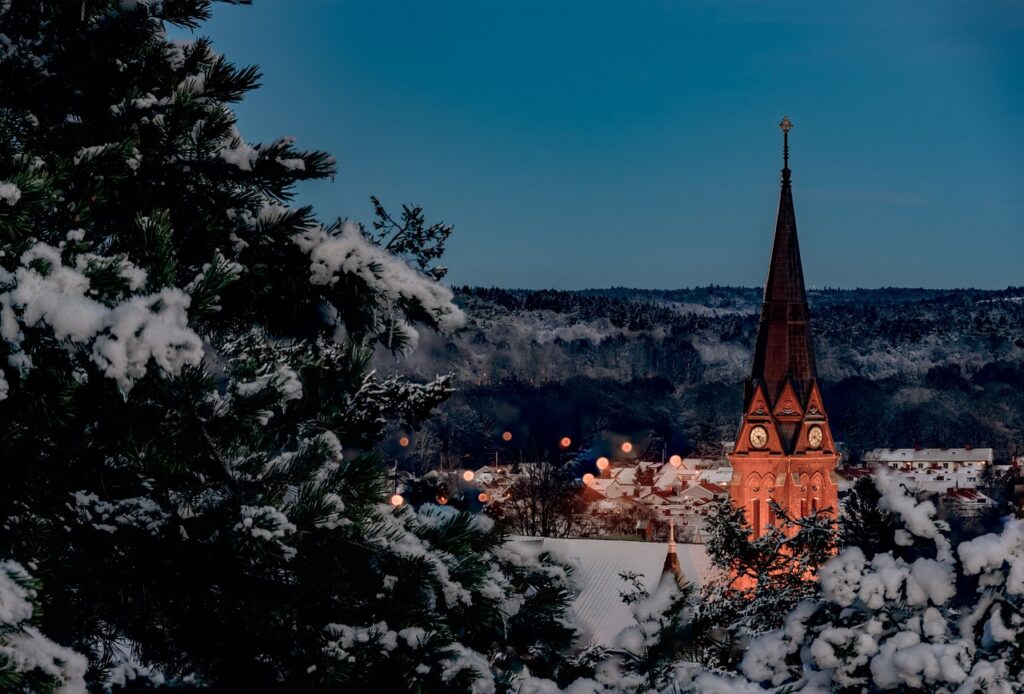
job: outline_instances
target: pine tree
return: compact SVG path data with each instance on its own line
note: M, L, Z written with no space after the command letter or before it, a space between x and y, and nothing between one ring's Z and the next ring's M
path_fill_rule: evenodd
M34 626L33 621L39 610L39 581L33 577L17 562L0 560L0 688L6 692L84 692L87 662L84 657L51 641Z
M899 528L898 519L891 513L878 506L881 495L871 477L865 477L858 480L845 501L840 519L840 542L842 546L855 546L860 548L869 559L877 553L901 551L894 539L895 531Z
M876 552L870 557L858 546L847 546L820 568L821 600L801 602L784 615L782 627L751 639L735 676L691 669L679 680L694 691L829 691L845 693L887 691L942 692L1013 692L1024 686L1024 662L1018 645L1024 632L1024 528L1020 520L1008 519L999 531L954 544L932 501L920 499L899 480L883 469L875 479L879 509L888 514L895 527L889 540L898 548L916 548L909 560L890 550Z
M144 678L151 682L245 689L381 686L382 691L492 689L526 667L551 675L574 633L564 618L569 595L564 570L545 558L530 561L502 549L503 534L484 516L430 504L393 508L385 502L392 491L374 448L389 426L414 427L453 391L447 376L424 384L377 376L369 367L374 350L404 352L415 348L419 329L453 331L464 320L436 264L452 227L425 223L419 207L407 207L396 223L376 200L379 222L372 231L352 222L321 223L308 206L291 206L296 182L333 176L334 160L324 152L297 149L292 138L252 145L239 133L231 106L258 85L259 70L234 66L205 40L168 41L165 25L195 28L210 14L211 0L36 2L0 2L0 395L0 457L6 464L0 499L3 547L9 557L33 566L48 601L40 623L51 638L89 657L89 682L113 686Z
M817 572L833 555L836 549L836 528L832 515L817 511L803 518L793 518L772 500L771 507L776 523L766 527L761 535L753 539L744 511L730 503L719 504L708 523L710 530L706 546L710 561L721 573L707 584L695 611L694 622L701 624L706 640L706 661L723 666L734 665L749 637L780 627L788 612L801 601L816 598L819 590Z

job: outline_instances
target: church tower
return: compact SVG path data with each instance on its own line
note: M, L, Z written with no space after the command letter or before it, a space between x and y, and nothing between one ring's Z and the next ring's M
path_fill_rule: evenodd
M835 469L838 458L818 384L796 225L788 160L788 133L793 126L787 117L779 124L784 134L784 161L778 217L756 341L751 374L745 385L743 418L732 454L728 455L733 471L729 494L734 504L744 509L754 537L760 536L767 525L777 522L767 502L773 500L792 517L799 518L817 509L830 509L834 515L838 509Z

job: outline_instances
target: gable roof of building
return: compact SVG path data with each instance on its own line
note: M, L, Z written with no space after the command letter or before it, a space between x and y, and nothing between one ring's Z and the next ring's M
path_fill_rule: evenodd
M571 578L579 591L571 606L586 633L582 634L581 642L616 647L619 633L634 624L632 610L621 600L621 592L627 592L632 588L619 576L624 572L635 572L641 584L649 593L654 594L665 572L668 544L662 543L591 539L516 537L507 543L514 549L526 553L539 553L545 550L574 568ZM684 579L700 587L711 571L711 565L703 545L676 544L677 554Z
M868 463L912 462L973 462L984 461L991 462L993 458L993 448L971 448L963 447L961 448L877 448L867 451L864 455L863 460Z

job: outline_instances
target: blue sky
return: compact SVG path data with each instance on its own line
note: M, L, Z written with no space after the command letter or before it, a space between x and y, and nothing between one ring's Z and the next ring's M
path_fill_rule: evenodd
M305 185L299 199L314 205L322 217L370 220L372 193L396 209L403 201L423 205L429 217L456 224L446 260L451 284L571 288L625 286L653 288L763 283L776 213L781 141L777 123L786 114L793 120L791 164L804 263L808 286L1004 287L1024 284L1024 5L1014 0L946 2L688 2L661 0L482 0L448 1L257 0L252 7L217 6L212 21L199 30L235 63L261 65L265 85L239 106L240 130L253 142L294 134L300 146L330 150L340 161L336 180Z

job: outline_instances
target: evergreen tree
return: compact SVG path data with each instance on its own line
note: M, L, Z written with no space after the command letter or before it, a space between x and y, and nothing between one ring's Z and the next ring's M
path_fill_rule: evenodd
M644 588L637 573L627 572L620 575L630 588L620 592L623 602L632 608L635 624L620 637L624 684L639 691L669 688L673 683L673 670L675 662L683 659L692 660L699 657L699 645L703 640L700 634L695 633L687 607L695 595L691 585L678 586L675 577L670 574L664 575L653 596Z
M1010 694L1024 688L1024 662L1019 644L1024 634L1024 521L1007 516L999 530L957 542L930 499L922 499L899 478L882 469L874 479L878 507L893 525L888 544L901 551L878 551L869 557L858 545L846 546L822 563L816 572L815 591L783 609L781 601L771 629L747 628L733 664L693 649L705 627L701 617L662 600L662 609L647 607L635 640L622 658L604 652L594 654L593 675L574 681L573 690L607 694L614 692L684 692L696 694L817 693L905 692ZM671 663L658 656L668 635L696 635L687 648L670 651ZM732 568L756 563L751 552L744 552ZM761 599L756 593L744 596L751 608ZM532 693L554 691L530 681ZM742 523L732 522L729 535L745 529Z
M708 556L720 574L707 584L695 611L694 621L703 625L702 631L707 639L706 660L715 665L734 665L749 637L779 627L790 610L801 601L816 598L819 588L816 572L836 551L836 531L834 517L819 510L804 518L793 518L772 500L771 509L777 522L766 527L761 535L753 539L743 510L728 502L718 505L708 523L710 530L706 545Z
M845 501L840 519L840 530L839 537L841 546L858 546L869 559L877 553L901 551L894 539L896 531L899 527L898 520L893 514L879 507L881 496L872 477L864 477L857 480Z
M1019 646L1024 626L1024 526L1020 520L1008 519L999 531L954 544L930 500L920 500L892 475L882 470L875 480L881 510L891 515L896 526L891 539L900 548L916 547L916 559L905 559L891 551L878 551L870 559L859 546L848 546L820 568L821 600L801 602L786 614L781 627L751 639L739 665L739 676L680 668L679 683L692 691L863 692L889 691L918 692L1015 692L1024 687L1024 665Z
M236 68L205 40L168 41L165 25L195 28L210 14L211 0L36 2L13 0L0 4L0 456L6 465L0 500L3 546L8 556L34 567L48 600L41 622L45 634L90 658L89 681L114 687L134 679L237 689L306 689L370 683L392 690L492 689L525 667L551 674L574 633L563 617L569 595L564 570L546 559L526 560L501 548L503 536L486 517L441 506L389 506L390 485L373 450L388 426L414 427L453 390L447 376L425 384L377 376L368 369L373 352L413 350L420 329L452 331L463 321L436 263L452 227L426 224L418 207L407 207L397 222L375 201L379 222L371 231L351 222L322 224L307 206L290 206L296 182L333 176L334 160L324 152L297 149L291 138L253 145L242 138L231 109L261 78L256 68Z
M39 583L17 561L0 561L0 688L6 692L81 692L85 690L86 658L53 642L43 635L33 623L39 609Z

